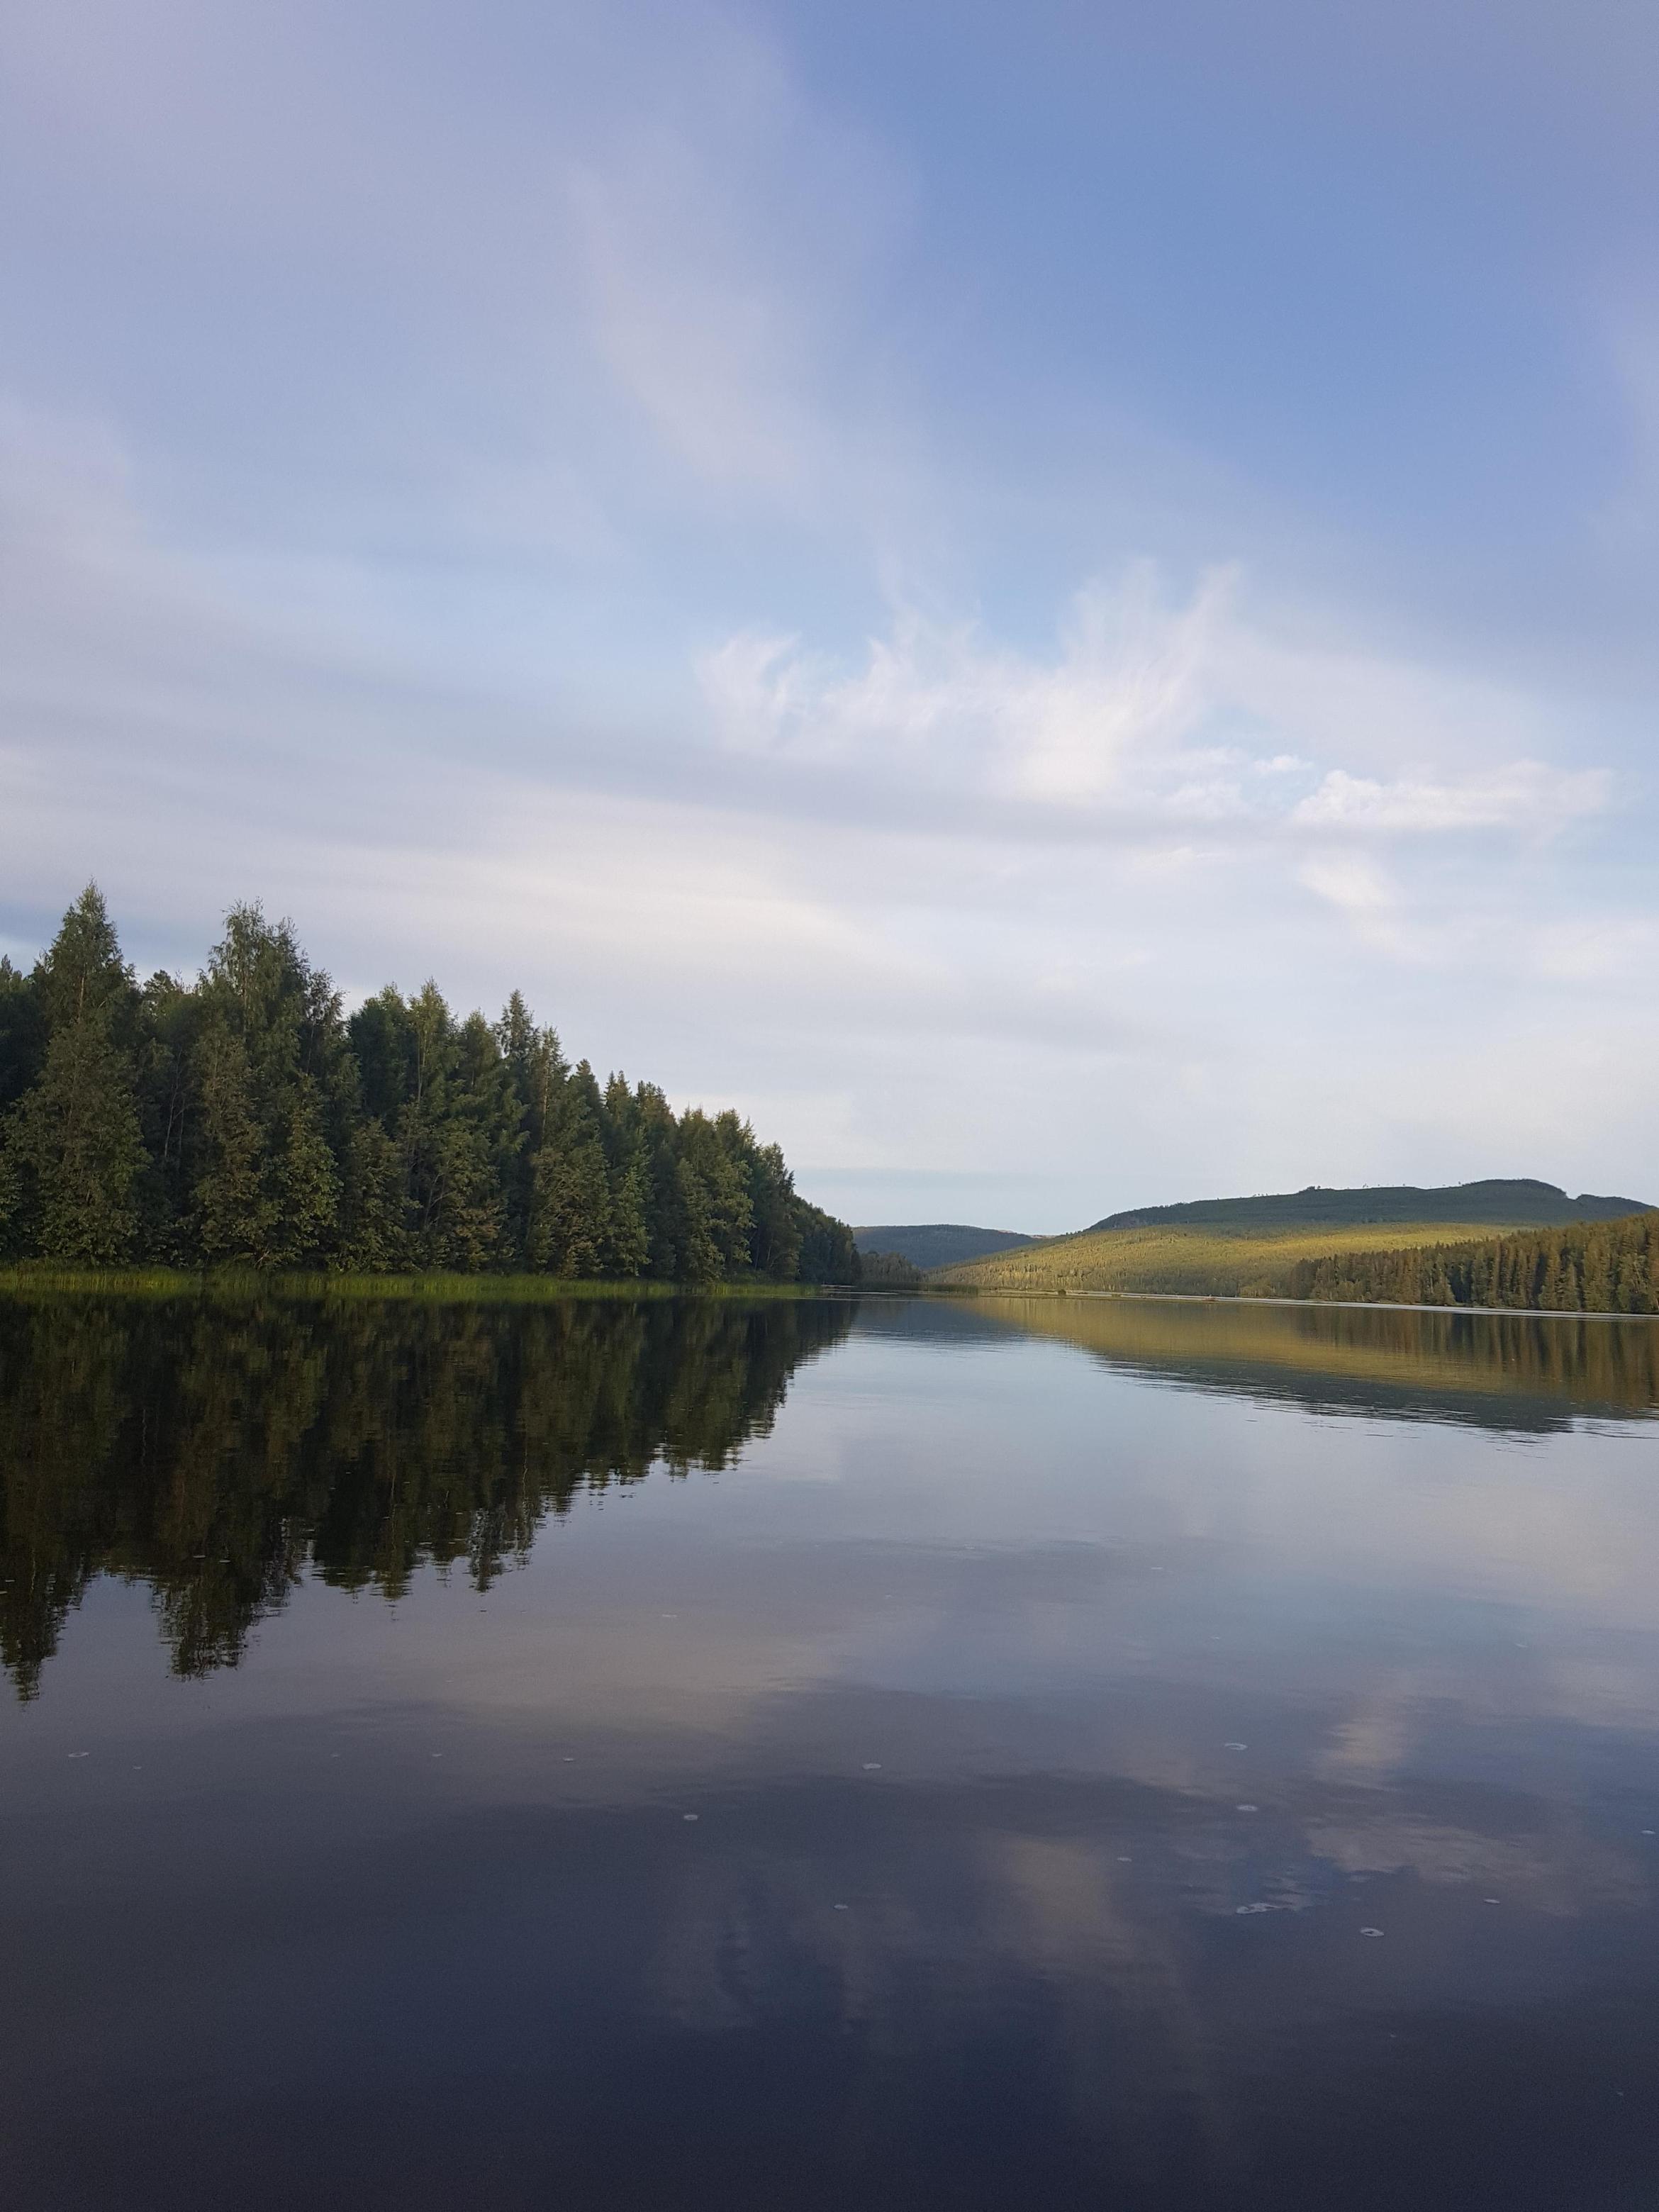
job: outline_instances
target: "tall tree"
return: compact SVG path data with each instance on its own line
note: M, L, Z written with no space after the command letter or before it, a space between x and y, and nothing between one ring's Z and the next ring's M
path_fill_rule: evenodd
M554 1030L538 1025L519 992L495 1021L453 1015L433 982L408 1000L389 986L344 1018L338 992L301 949L290 923L269 921L258 904L236 905L193 984L159 973L139 993L96 888L89 886L28 976L0 959L0 1249L11 1256L101 1263L125 1256L252 1267L499 1269L529 1266L557 1275L707 1282L748 1279L856 1281L850 1233L799 1199L782 1157L734 1113L674 1112L660 1089L613 1075L602 1090L587 1062L571 1069ZM1610 1246L1603 1273L1618 1283L1625 1262Z
M574 1279L599 1277L611 1255L612 1233L611 1181L602 1138L603 1106L591 1068L584 1061L559 1089L542 1144L534 1158L526 1257L537 1270Z
M263 1265L272 1261L277 1206L267 1185L265 1143L255 1109L253 1080L245 1045L224 1020L213 1020L205 1030L198 1047L195 1074L199 1120L198 1155L200 1164L194 1191L193 1225L198 1249L209 1265Z
M0 1128L7 1114L38 1079L45 1053L46 1024L36 978L18 970L6 956L0 956Z
M138 1182L146 1162L131 1052L137 994L100 891L91 884L69 911L33 980L46 1039L40 1074L7 1121L3 1199L9 1243L30 1246L45 1258L74 1265L106 1266L131 1257L139 1231Z

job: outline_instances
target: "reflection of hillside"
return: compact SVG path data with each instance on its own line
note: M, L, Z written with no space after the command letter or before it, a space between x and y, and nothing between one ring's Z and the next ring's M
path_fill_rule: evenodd
M1071 1342L1115 1364L1199 1389L1292 1400L1316 1410L1413 1419L1451 1419L1506 1430L1559 1428L1576 1417L1650 1416L1659 1412L1659 1322L1613 1320L1168 1300L980 1297L970 1301L975 1322ZM963 1326L944 1322L947 1339ZM913 1305L911 1327L925 1325Z
M307 1565L331 1584L397 1595L419 1565L463 1561L480 1588L529 1547L545 1515L565 1511L577 1491L638 1480L659 1462L677 1472L724 1464L744 1439L769 1430L795 1366L846 1334L852 1309L828 1304L686 1300L532 1306L52 1299L0 1303L0 1654L26 1696L90 1579L105 1571L150 1583L178 1669L191 1674L237 1661L251 1624L279 1605Z

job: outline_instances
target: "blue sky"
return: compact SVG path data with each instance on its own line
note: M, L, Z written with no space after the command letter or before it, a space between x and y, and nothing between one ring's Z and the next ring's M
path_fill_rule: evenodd
M1442 4L670 8L370 0L11 0L0 34L0 948L30 957L88 873L103 884L140 966L193 967L236 896L288 914L349 995L434 974L457 1004L496 1006L517 982L578 1055L660 1079L677 1099L738 1103L787 1148L807 1193L856 1219L963 1218L1059 1230L1125 1204L1237 1190L1518 1173L1650 1197L1659 1073L1654 749L1659 599L1659 16L1649 6Z

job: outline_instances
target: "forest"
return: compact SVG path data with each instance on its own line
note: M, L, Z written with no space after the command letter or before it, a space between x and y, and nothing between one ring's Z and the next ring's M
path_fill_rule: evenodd
M453 1013L432 981L408 998L390 985L349 1015L329 976L309 963L288 921L270 923L257 904L234 907L201 974L191 982L160 971L141 984L125 960L100 893L88 886L32 970L0 957L0 1261L93 1269L137 1265L184 1269L534 1274L564 1280L848 1285L860 1279L852 1230L799 1197L782 1154L733 1112L674 1111L660 1088L568 1063L553 1029L538 1025L516 990L498 1020Z
M1299 1262L1291 1274L1291 1294L1301 1298L1645 1315L1659 1314L1659 1211L1466 1243L1405 1249L1334 1254Z

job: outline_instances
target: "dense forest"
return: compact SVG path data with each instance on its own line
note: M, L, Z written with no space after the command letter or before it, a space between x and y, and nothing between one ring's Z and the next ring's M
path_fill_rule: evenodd
M663 1299L526 1305L274 1297L258 1288L207 1299L16 1297L0 1303L0 1664L27 1698L91 1580L106 1572L149 1583L176 1670L193 1676L238 1661L253 1624L280 1609L308 1569L327 1585L398 1598L422 1565L457 1569L483 1590L584 1492L726 1464L750 1437L768 1433L796 1368L842 1340L852 1325L851 1302Z
M329 976L309 963L288 922L270 923L257 905L234 908L201 975L189 984L161 971L141 985L125 959L100 892L88 887L32 971L0 958L0 1259L98 1269L125 1264L264 1270L526 1272L565 1279L653 1279L698 1286L740 1281L856 1283L860 1267L851 1229L799 1198L779 1148L761 1144L736 1113L674 1112L659 1088L568 1065L554 1030L538 1024L516 991L498 1020L453 1014L431 981L409 999L390 986L348 1016Z
M1659 1211L1625 1218L1447 1246L1340 1254L1301 1261L1291 1273L1291 1294L1303 1298L1650 1315L1659 1312Z

